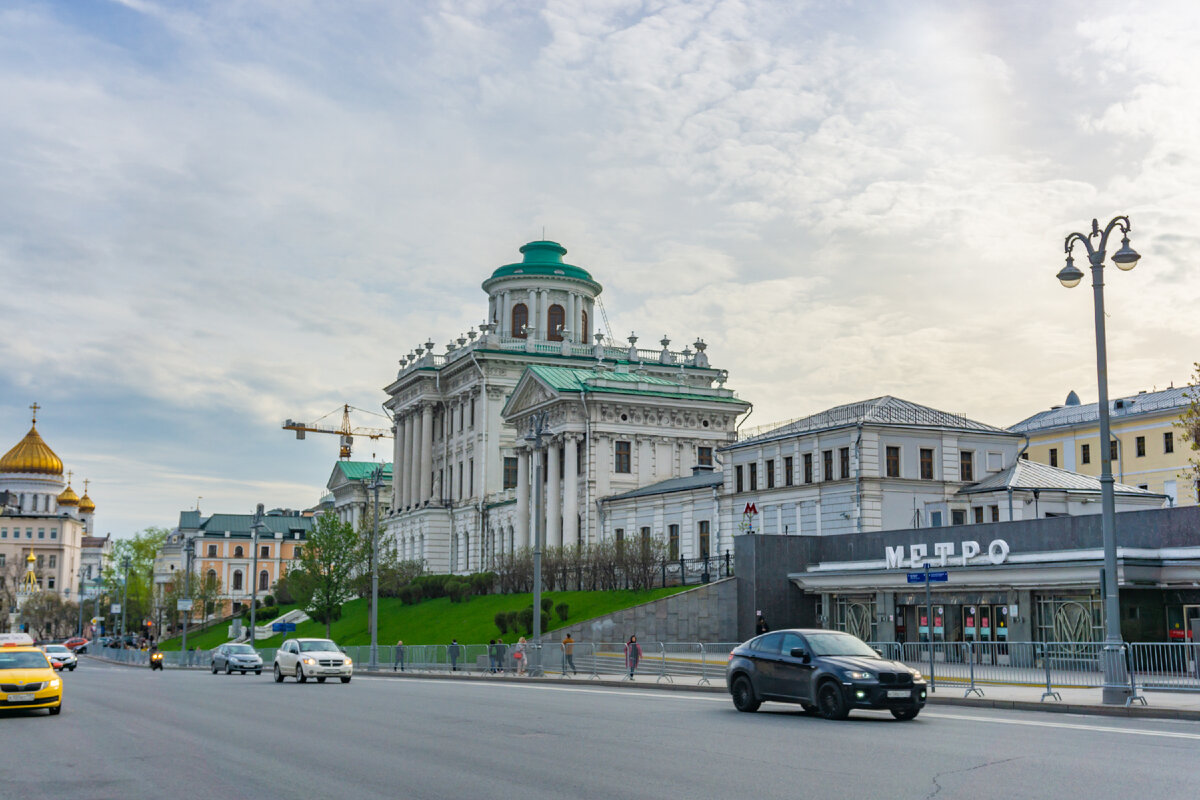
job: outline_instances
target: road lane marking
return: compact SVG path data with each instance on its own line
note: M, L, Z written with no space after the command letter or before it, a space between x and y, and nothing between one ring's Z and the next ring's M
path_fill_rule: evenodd
M975 716L930 711L927 705L921 716L928 718L1059 729L1180 739L1200 741L1200 733L1192 733L1059 722L1000 718L991 716ZM570 693L667 699L726 704L731 704L730 700L722 695L709 696L680 692L629 691L602 687L579 687L549 686L503 682L465 682L452 679L425 679L430 682L463 686L550 691ZM413 680L412 685L416 686L420 683ZM779 709L785 708L785 704L779 704Z

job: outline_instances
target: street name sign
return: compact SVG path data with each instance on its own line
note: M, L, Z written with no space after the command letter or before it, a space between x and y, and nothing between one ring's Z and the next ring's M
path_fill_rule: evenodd
M948 582L948 571L939 571L937 572L929 572L928 577L930 582ZM907 583L925 583L926 573L922 572L909 572L907 575Z
M276 622L272 624L272 632L294 632L296 629L296 624L291 622Z

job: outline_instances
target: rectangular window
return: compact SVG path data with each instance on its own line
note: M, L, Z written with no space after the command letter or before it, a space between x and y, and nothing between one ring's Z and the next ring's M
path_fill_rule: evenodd
M270 545L261 545L260 548L260 558L266 559L270 558Z
M952 525L964 525L966 522L966 515L964 510L958 509L951 509Z
M48 558L48 568L52 569L56 568L57 554L51 554Z
M982 524L984 521L984 509L981 505L980 507L974 507L973 512L974 520L975 524Z
M702 466L709 467L713 466L713 447L697 447L697 465Z
M750 491L757 491L757 462L752 462L748 465L749 473L749 487Z
M846 447L840 448L839 455L840 468L839 477L844 480L850 478L850 448Z
M900 477L900 448L897 446L886 446L886 453L885 470L886 477L892 478L896 478Z
M470 427L474 429L475 423L476 400L472 397L470 405Z
M708 558L710 554L709 550L710 544L709 520L701 520L698 524L698 545L699 543L698 553L700 558Z
M31 528L27 528L26 531L26 538L28 539L32 539L33 537L33 529Z
M462 500L464 496L464 464L460 461L458 464L458 499Z
M992 522L1000 522L1000 512L999 505L989 505L990 511L990 517Z
M7 528L0 528L0 538L4 538L4 539L8 538L8 532Z
M1091 464L1090 449L1090 444L1081 444L1081 464Z
M813 455L810 453L805 453L803 456L804 483L809 484L813 483L814 478L813 471Z
M1058 467L1058 452L1057 448L1050 448L1049 453L1049 465L1053 467Z
M775 478L774 459L769 459L765 461L765 468L766 488L771 489L775 487Z
M1144 457L1146 453L1146 443L1145 436L1137 436L1135 441L1136 453L1136 457Z
M503 471L503 489L510 489L517 487L518 459L515 457L505 457Z
M1110 441L1109 456L1110 461L1118 461L1118 443L1116 439Z
M833 450L827 450L822 452L822 481L828 481L833 479Z
M0 567L2 567L6 566L6 554L2 553L0 553Z
M460 433L464 428L464 424L465 404L459 404L459 427Z
M207 553L208 557L217 557L217 553L218 547L216 544L209 544L208 546Z
M742 465L735 465L735 493L742 493L744 490L743 473L743 469Z
M679 560L679 525L673 524L668 526L668 560Z
M921 448L919 456L920 466L920 478L923 480L934 480L934 450L931 448Z
M36 567L41 570L44 566L44 555L39 554L36 558Z
M785 486L794 486L794 480L793 457L789 456L784 458L784 482Z
M960 480L967 482L974 481L973 458L973 451L960 451Z
M1165 432L1163 435L1163 450L1166 455L1174 452L1173 432Z
M50 538L53 539L57 539L57 529L55 528L51 528L50 531Z
M615 472L625 474L631 473L631 442L627 441L617 441L615 444Z
M47 589L53 590L56 585L56 581L54 576L50 576L47 580Z
M38 529L38 534L37 538L40 539L44 539L45 537L45 529L41 528Z
M617 551L619 553L623 552L624 540L624 528L615 528L614 535Z
M446 426L446 435L449 436L453 434L453 410L448 408L445 416Z
M474 460L469 458L468 465L468 472L469 476L468 483L468 497L474 497L474 487L473 483L474 475Z

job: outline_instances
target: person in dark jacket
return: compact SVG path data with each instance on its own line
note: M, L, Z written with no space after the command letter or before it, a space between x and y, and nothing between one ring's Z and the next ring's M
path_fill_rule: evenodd
M495 667L492 672L503 673L504 669L504 660L508 647L503 643L502 638L497 638L493 647L493 658Z
M405 671L405 661L406 649L402 640L398 640L395 649L395 657L393 671L396 671L398 666L399 671Z
M625 651L626 665L629 671L629 680L634 679L634 674L642 655L642 650L640 645L637 641L636 635L631 635L625 647Z
M448 654L452 667L452 671L457 671L457 663L460 653L460 647L455 637L452 641L448 648Z

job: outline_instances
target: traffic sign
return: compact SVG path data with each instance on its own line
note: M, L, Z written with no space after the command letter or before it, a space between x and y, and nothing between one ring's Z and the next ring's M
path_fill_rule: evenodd
M929 572L928 577L930 582L948 582L948 571L939 571L937 572ZM909 572L907 575L907 583L925 583L926 573L922 572Z
M292 622L276 622L272 624L272 632L294 632L296 629L296 624Z
M112 603L110 609L110 613L117 614L121 613L121 603Z
M191 611L193 606L193 601L190 599L178 599L177 602L177 611Z

